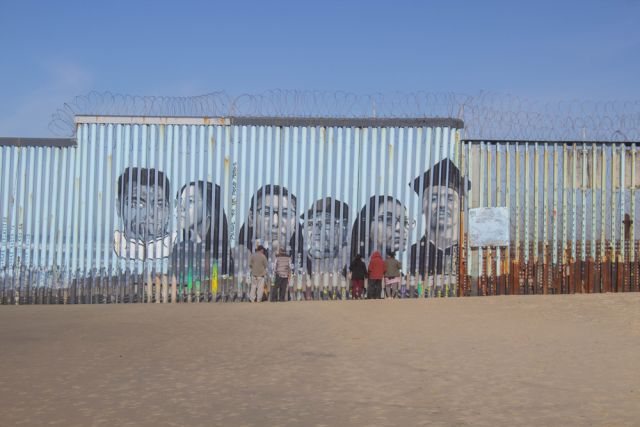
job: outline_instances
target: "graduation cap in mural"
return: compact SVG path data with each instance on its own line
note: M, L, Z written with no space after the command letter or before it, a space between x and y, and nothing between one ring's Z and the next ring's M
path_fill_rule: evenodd
M462 195L471 188L471 184L469 180L462 176L457 166L450 160L450 159L445 158L433 166L421 175L418 176L409 184L418 195L425 189L432 185L446 186L457 191ZM422 179L422 189L420 185Z

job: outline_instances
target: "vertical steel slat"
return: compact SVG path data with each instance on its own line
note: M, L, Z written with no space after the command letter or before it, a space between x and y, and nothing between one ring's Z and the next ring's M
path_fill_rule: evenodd
M542 243L541 247L542 253L542 266L548 268L550 261L548 256L549 252L549 203L549 182L550 178L549 173L549 148L547 143L544 143L543 148L543 188L543 212L542 225L543 229L542 236ZM546 273L543 278L543 293L547 295L549 284L549 277Z
M180 299L181 277L180 261L182 254L180 243L182 239L176 214L178 211L177 201L174 199L172 213L174 213L170 221L170 234L175 243L169 261L168 269L170 278L169 293L168 297L172 304L178 303ZM174 187L180 183L180 173L182 162L180 155L183 148L181 126L177 125L170 125L167 129L169 150L171 158L174 160L171 164L170 168L171 180ZM174 198L172 193L172 200Z
M441 296L439 290L437 295L436 292L436 286L440 284L443 279L442 275L443 273L442 269L438 272L439 263L437 261L437 247L439 239L439 226L436 227L434 239L436 243L436 249L435 260L436 258L434 273L432 277L433 282L430 282L430 291L434 297L437 296ZM438 162L444 160L445 154L444 143L443 128L439 127L436 130L436 143L437 147L436 150ZM440 192L436 195L438 196L436 206L436 212L439 212L441 202L440 197ZM446 178L448 170L447 169L444 173ZM442 191L442 186L439 187ZM448 169L448 166L444 168Z
M237 172L235 168L236 150L239 130L237 126L225 126L222 130L224 134L224 141L221 148L223 157L222 162L223 171L220 183L220 198L217 214L218 220L216 225L218 236L216 243L218 256L217 262L218 277L217 279L220 284L220 272L224 272L223 265L228 269L230 264L228 258L229 234L228 219L226 216L225 206L232 206L233 201L232 198L237 197L234 193L234 189L237 185ZM222 282L226 294L233 294L234 299L242 298L242 292L236 285L225 278ZM225 240L225 223L227 232L226 243ZM214 185L213 199L215 200L215 185Z
M586 189L587 185L587 170L586 147L583 142L581 152L582 162L581 187L581 216L582 220L581 227L581 261L586 261L586 251L587 229L587 214L586 216L587 208L587 193Z
M212 217L212 228L218 229L218 238L212 244L212 251L217 252L220 260L220 255L224 250L223 240L224 224L224 198L223 193L225 170L225 161L224 157L226 140L229 140L226 126L215 126L210 132L209 138L211 151L210 155L213 168L212 180L213 184L213 198L215 202L216 185L220 185L220 203L217 222ZM218 288L214 290L216 291L215 299L242 298L237 289L229 280L218 281ZM242 255L237 258L240 267L244 258L244 252L237 252ZM253 195L252 189L244 194ZM221 266L219 261L218 266ZM215 288L215 282L213 287Z
M537 267L540 260L539 247L539 224L540 206L539 202L541 186L540 183L540 176L539 169L540 163L539 148L538 143L534 143L534 154L533 158L534 164L533 189L534 209L533 213L534 219L533 242L532 240L533 251L532 249L533 260L532 261L535 280L532 281L532 288L534 289L534 293L538 293L538 287L540 282L540 278L537 273Z
M416 175L412 175L411 164L408 155L408 148L407 129L401 127L397 129L396 150L396 163L394 167L398 174L396 181L396 194L405 204L406 209L401 218L402 224L410 224L403 232L400 253L398 256L402 266L404 275L403 282L405 286L405 292L404 297L414 296L409 287L412 283L410 279L410 263L412 239L413 232L416 228L417 218L415 212L419 210L421 216L421 209L417 209L414 204L421 205L421 201L412 196L412 180Z
M631 218L636 219L636 145L635 143L631 145L631 172L630 203L631 205L629 209L631 213ZM636 256L635 246L636 238L636 230L635 219L631 224L630 236L631 240L631 244L630 248L631 252L629 258L635 266ZM634 290L639 290L634 287Z
M443 266L442 270L443 274L444 294L445 297L450 297L455 295L456 284L452 282L452 276L453 260L455 256L453 243L450 247L451 249L448 260L446 256L446 251L443 255ZM443 140L446 144L447 157L456 168L458 164L455 155L456 136L451 128L447 126L444 139ZM450 182L449 172L451 167L449 162L447 164L447 172L445 188L447 192L444 199L445 207L445 217L452 217L452 222L454 222L453 217L458 213L449 210L448 193L449 186L455 186L455 183ZM447 236L447 230L445 228L445 240L448 244L453 238L453 230L451 230L451 235Z
M176 247L177 239L172 229L172 218L175 214L177 208L174 193L170 192L168 202L169 208L168 217L162 216L160 220L166 224L168 235L172 246L168 256L161 259L159 263L160 275L160 288L159 297L163 303L168 303L170 293L169 288L171 280L169 274L170 270L169 265L173 251ZM175 182L175 177L171 174L170 163L172 148L171 144L172 138L172 127L163 124L158 127L158 145L160 170L164 173L173 189L179 184Z
M430 242L437 239L436 235L432 235L431 225L432 219L432 211L431 204L433 199L434 173L429 173L429 184L424 183L424 176L422 171L432 169L439 161L438 149L439 133L437 128L430 129L430 128L425 129L421 127L418 131L417 137L419 146L423 145L422 140L430 142L424 144L425 152L420 158L426 157L425 167L419 168L417 172L420 177L421 184L419 187L420 195L420 199L424 199L425 185L428 189L427 202L429 206L426 213L425 238L425 245L422 249L424 257L421 252L417 258L418 260L425 259L424 274L421 278L423 282L424 297L432 297L431 290L435 279L429 268L430 252Z
M317 176L315 180L316 186L314 194L307 205L304 208L318 200L326 193L327 187L327 174L325 174L327 162L328 150L327 135L328 131L326 127L319 127L319 136L317 144L318 154L318 165L316 170ZM323 290L325 297L328 295L327 287L330 272L324 259L321 259L318 266ZM321 235L325 232L325 228L324 221L321 221ZM326 209L325 201L322 199L322 210Z
M301 219L306 217L307 206L303 199L302 188L297 186L300 181L300 169L305 160L299 158L298 136L299 128L289 126L279 130L278 170L279 176L277 180L282 187L288 190L286 197L281 195L282 200L281 207L285 200L288 207L288 218L283 218L279 212L279 221L293 220L294 228L285 227L285 250L289 253L290 263L293 267L291 279L288 284L288 290L292 299L296 298L294 293L299 290L298 286L301 282L300 274L307 260L299 254L305 253L304 245L308 243L305 238L306 224L300 225ZM295 252L289 242L295 242Z
M619 156L620 162L618 194L619 202L619 217L620 223L618 231L619 233L618 241L620 242L620 254L622 261L625 256L625 247L624 242L625 230L625 226L624 222L625 218L625 199L626 179L625 175L626 153L626 147L622 144L620 144L620 152Z
M53 158L54 169L52 175L51 183L49 188L52 193L52 205L55 211L51 216L51 221L47 229L51 235L51 240L49 244L52 248L47 262L41 261L40 266L47 272L45 278L49 277L49 282L50 290L47 297L48 303L52 303L54 297L56 302L59 291L59 284L58 271L60 264L59 258L61 250L59 243L62 240L61 233L60 221L63 216L63 205L60 196L62 184L61 179L63 168L61 164L62 149L54 149ZM41 251L43 239L45 231L41 231L41 236L38 240L40 245L36 253L42 255ZM46 217L44 213L42 213L43 220L36 227L37 230ZM45 183L40 183L42 189ZM41 195L39 200L43 201ZM42 206L38 209L44 209Z
M146 242L150 238L149 234L150 222L150 212L154 207L154 200L149 200L148 196L152 187L150 180L148 178L146 184L142 184L142 179L137 184L139 189L145 188L145 202L143 211L145 232L142 239L143 246L140 247L141 259L139 270L140 283L138 288L140 293L139 303L145 303L151 299L150 286L151 288L150 277L152 273L150 270L150 259L153 255L148 249ZM150 143L149 125L140 125L140 166L145 169L148 177L152 174L149 160L151 148ZM158 187L154 183L153 187ZM142 171L139 176L142 177Z
M425 262L424 271L424 276L422 277L424 290L426 297L433 297L431 293L433 288L432 284L435 284L434 272L429 271L430 249L430 241L437 240L437 235L431 235L432 211L431 207L428 208L426 218L426 222L425 245L423 249ZM418 128L418 141L421 146L424 137L428 142L430 136L431 143L425 145L425 154L428 160L426 164L429 169L433 168L440 160L439 149L439 141L440 137L439 128L430 129ZM434 173L429 173L428 198L428 204L431 204L433 200ZM421 198L424 197L424 188L426 184L423 181L420 190ZM422 168L417 172L422 174L422 170L427 170L427 168ZM420 260L421 255L416 259Z
M124 126L118 123L115 127L115 144L113 150L115 157L115 168L113 177L114 181L113 186L113 197L115 201L115 209L112 211L114 227L110 230L110 236L113 266L117 277L117 288L116 303L125 303L127 278L126 273L126 266L124 258L116 253L115 233L122 229L123 222L121 218L124 207L118 183L119 178L124 169L124 161L126 150L123 142Z
M18 187L16 198L17 212L17 222L15 248L15 264L17 272L17 277L19 289L19 294L21 299L27 298L24 302L28 302L28 298L24 274L23 246L24 242L24 209L25 211L24 201L26 194L25 190L27 178L27 173L28 148L24 148L21 153L19 162Z
M349 205L349 212L347 224L346 237L347 244L345 250L347 254L346 257L349 265L355 254L351 250L352 246L355 242L352 241L352 235L353 223L357 215L359 207L357 202L359 191L359 182L357 179L359 175L359 169L360 165L358 153L358 142L355 134L360 129L348 128L343 128L345 134L345 141L347 153L345 160L345 166L348 170L348 177L345 181L345 192L346 198L345 202Z
M470 143L467 146L466 161L467 168L466 166L468 180L473 178L473 162L471 158L472 148ZM472 206L473 202L473 197L475 194L473 184L467 193L465 203L467 210L467 227L465 227L468 233L469 228L468 213L469 209L476 206ZM471 251L471 246L467 239L467 269L466 274L469 276L473 275Z
M77 150L64 151L63 160L64 176L63 180L65 183L63 194L64 203L65 207L64 212L64 220L62 224L63 236L63 270L62 274L63 286L63 303L69 303L70 288L71 254L73 207L74 173L73 168L74 162L74 157Z
M184 241L185 237L180 224L176 222L176 229L178 233L177 239L181 243L177 248L177 252L175 256L175 267L177 280L176 299L176 303L184 303L186 298L185 293L185 285L187 278L187 270L186 265L188 262L188 255L185 249ZM187 182L189 149L188 126L182 125L176 128L178 135L174 140L177 145L178 157L178 162L175 180L178 184Z
M562 150L562 265L566 267L567 261L567 219L568 215L567 208L568 174L569 174L568 159L569 154L566 145L562 145Z
M46 273L46 269L38 264L35 259L38 250L37 237L39 233L38 220L40 218L41 212L37 210L38 204L38 194L43 191L42 182L38 180L37 175L34 171L42 164L40 151L36 148L30 148L30 157L28 190L26 214L27 214L25 240L25 260L28 280L31 288L35 293L33 303L45 304L45 291L44 287L48 284L42 277ZM46 192L52 193L49 187ZM51 185L51 179L46 184ZM48 288L52 288L50 282ZM55 150L51 149L53 155Z
M114 188L114 182L116 175L114 172L114 155L115 151L113 138L114 124L107 124L104 131L106 138L104 150L105 158L105 175L103 193L106 199L105 208L105 227L103 231L103 247L104 255L103 268L106 275L107 296L106 303L117 303L117 289L115 279L115 269L113 265L113 261L114 255L112 247L111 232L115 226L114 215L116 199Z
M606 153L605 148L603 145L601 155L601 221L601 258L603 261L605 256L606 240L606 207L607 203L606 188Z
M511 145L507 142L504 146L505 160L505 205L509 214L509 227L510 245L505 248L505 263L506 269L505 273L506 277L505 293L510 294L512 293L511 283L512 265L511 267L512 259L513 246L512 233L512 224L514 220L511 207L512 203L511 201L512 195L511 172Z
M525 241L524 252L524 259L525 263L529 264L530 248L530 231L529 223L531 214L530 203L531 194L530 187L531 175L530 166L531 160L529 143L525 143L525 162L524 185L524 237Z
M303 222L309 222L308 212L306 208L309 203L308 196L311 192L311 188L312 183L310 182L314 175L314 162L311 155L313 147L308 138L310 128L305 126L298 129L299 139L296 139L299 152L299 161L297 171L298 181L300 185L297 197L298 204L302 207L300 216ZM300 283L300 288L305 290L305 298L311 298L313 274L313 270L314 266L311 266L311 270L307 268L307 257L308 255L306 246L304 244L296 258L300 257L300 264L297 263L302 276Z
M597 168L597 164L596 160L597 156L596 144L594 143L591 147L590 155L591 165L591 173L590 175L591 179L590 183L591 193L591 238L590 236L591 244L591 252L589 256L595 261L596 257L597 224L597 205L598 193L596 184Z
M330 248L334 248L337 243L335 238L335 234L337 230L336 223L336 218L337 208L334 201L334 206L329 207L327 204L327 196L332 197L333 200L339 200L336 182L340 172L340 165L336 157L336 142L335 127L328 128L328 138L326 147L328 163L327 184L326 190L320 195L323 200L325 212L330 208L333 219L330 223L329 228L329 235L328 242ZM341 269L332 258L326 259L330 275L331 293L332 299L338 299L338 286L339 282L338 277Z
M413 197L410 198L410 202L411 212L418 212L417 217L417 224L414 231L410 235L409 241L415 240L415 250L413 254L410 253L410 263L413 256L414 271L411 271L418 299L425 296L424 289L424 285L426 278L426 265L424 275L420 272L422 255L426 249L428 243L429 223L425 225L426 217L429 213L424 211L423 207L424 187L424 171L431 166L431 159L430 152L433 145L431 127L425 131L421 128L408 128L407 137L408 145L412 145L413 150L406 149L406 160L410 167L411 171L409 180L412 180L418 177L418 195L416 201L417 208L413 208ZM427 144L423 145L421 141L421 136L424 131ZM413 181L409 181L410 188L414 190ZM425 246L422 246L422 239L424 233L425 239ZM425 154L421 154L424 145Z
M33 215L34 207L34 181L37 177L31 172L28 177L25 207L25 227L24 250L24 260L27 277L28 285L31 292L36 291L32 302L39 303L37 296L39 293L39 279L38 275L39 269L32 269L32 260L31 253L33 244L34 230L34 219ZM35 170L38 153L36 149L30 148L27 170L31 171Z
M515 145L514 162L515 160L515 199L516 207L515 211L516 215L516 245L515 256L517 261L520 262L521 259L520 250L521 245L520 234L521 210L520 205L520 186L521 176L520 171L521 167L520 165L522 156L520 155L521 151L519 145Z
M137 256L135 249L132 245L127 244L125 251L126 293L128 298L128 302L132 303L135 302L135 286L138 280L135 268L135 263L133 259ZM123 195L123 234L126 229L125 218L130 218L132 214L132 188L138 179L138 173L131 169L126 169L130 172L125 177L122 187L126 194ZM125 165L131 165L134 167L138 166L137 159L137 127L128 125L125 128L125 138L126 150ZM128 185L125 185L128 180ZM130 200L127 203L126 199ZM136 177L134 180L134 173Z
M88 172L89 154L91 150L83 149L81 153L79 165L79 189L78 198L80 227L79 225L78 246L77 252L78 260L77 266L78 272L78 276L77 280L80 287L80 303L87 303L87 277L88 269L86 264L89 257L88 243L89 241L87 236L89 227L87 223L89 219L87 210L89 206L87 202L89 182ZM93 147L90 131L91 127L86 124L83 127L83 137L82 141L86 144L85 147Z
M352 183L347 178L347 170L352 169L350 161L350 148L348 143L345 143L345 127L337 127L337 140L335 157L338 163L337 169L339 174L336 176L335 185L335 193L339 201L346 205L342 205L335 222L338 226L337 245L339 249L338 266L336 267L340 270L336 273L341 281L341 295L344 300L349 297L348 293L349 286L347 281L348 277L349 258L348 254L350 248L349 244L345 247L344 242L348 240L350 228L343 228L345 214L350 216L350 212L353 208L347 195L347 190ZM343 267L345 276L342 278L342 271ZM349 219L347 219L347 224L350 224Z
M307 127L303 129L303 146L305 150L306 157L309 161L308 179L306 186L298 196L300 205L304 207L302 211L304 217L303 222L309 222L311 218L306 208L313 202L315 194L315 188L314 184L317 184L318 179L317 174L318 162L320 161L319 148L316 142L316 133L317 129L314 127ZM313 262L312 269L308 278L312 291L313 298L318 298L319 284L320 264ZM306 261L306 257L310 257L306 244L303 250L303 255L304 263ZM308 139L305 137L308 133Z
M213 126L203 126L200 133L201 157L201 170L203 169L201 177L203 182L202 193L203 200L202 209L202 228L200 234L203 240L203 262L201 274L201 285L204 295L204 302L215 302L220 275L225 274L229 271L221 267L226 264L221 260L229 254L219 251L217 260L214 254L218 241L214 242L216 228L221 234L223 230L215 220L222 217L224 201L221 199L222 195L217 198L217 183L213 178L211 169L214 164L212 157L212 150ZM211 186L211 194L208 194L208 186ZM215 205L218 199L219 206Z
M371 195L369 184L371 180L369 176L371 165L370 128L363 128L360 137L360 148L362 155L360 159L361 166L360 171L360 175L358 179L362 188L361 201L358 205L358 213L357 220L366 224L368 223L368 218L369 198ZM370 255L366 246L363 242L368 242L369 234L367 230L360 227L360 223L357 224L357 239L358 251L367 263ZM364 206L364 212L361 210Z
M552 252L552 263L554 270L557 268L558 258L557 256L558 248L558 189L561 184L558 180L559 170L559 157L557 144L553 144L553 211L552 234L553 247ZM556 293L559 290L555 289Z
M172 192L175 192L176 182L171 188L171 178L163 166L161 160L160 148L162 135L161 128L162 125L150 124L149 127L150 140L149 153L149 164L153 171L154 179L154 194L152 200L153 221L158 224L162 225L162 234L155 238L161 241L160 247L152 245L152 255L150 263L150 275L149 282L150 290L149 303L153 302L158 303L162 302L162 259L170 249L164 250L165 245L171 246L171 243L167 243L167 232L164 205L173 198ZM160 178L161 172L170 183L170 189L168 199L164 194L164 184Z
M97 152L96 130L97 124L91 124L88 131L90 139L90 149L85 151L87 155L85 166L87 168L83 174L83 181L85 186L84 199L84 207L83 211L86 218L85 227L86 225L85 238L85 259L86 263L85 268L85 281L87 289L87 302L93 303L93 286L95 278L94 265L94 257L95 241L93 236L93 232L95 228L94 218L97 216L94 210L95 185L95 173L88 172L97 170L96 163L96 157L100 156Z
M496 179L495 182L496 194L495 207L502 207L502 194L504 190L504 186L502 184L502 167L501 156L502 158L501 144L497 143L495 145L495 175ZM503 258L502 247L498 246L496 249L496 271L497 279L502 283L504 273L502 267ZM497 294L504 293L504 289L501 287L499 292L495 293Z
M104 293L106 274L103 263L105 257L103 239L103 231L106 227L107 207L107 201L105 191L105 166L107 155L105 147L106 141L105 135L106 127L104 124L96 125L96 139L94 151L95 161L94 165L98 171L97 175L94 179L94 187L91 191L95 194L96 202L92 203L94 210L93 218L95 218L94 225L91 232L96 236L89 241L92 243L94 252L94 263L95 275L93 281L96 294L95 299L97 303L106 302Z
M10 194L8 203L9 207L9 234L7 267L10 277L10 288L12 303L19 304L19 297L16 290L16 278L17 274L15 264L15 251L17 224L16 225L17 215L18 179L18 171L20 164L21 147L16 147L10 150L10 157L9 164L11 167L9 193Z
M571 210L572 221L571 240L572 244L571 255L572 262L575 262L577 255L577 193L576 183L577 181L577 172L578 150L577 144L573 144L572 148L572 159L571 182L572 205Z
M462 233L460 231L460 226L463 221L461 212L464 207L460 191L458 191L458 201L459 205L457 211L452 213L455 217L454 225L457 223L457 228L452 230L451 238L458 244L454 248L456 252L452 254L451 263L451 276L454 282L453 296L460 296L460 275L461 251L464 246ZM453 154L455 161L460 173L461 182L455 184L458 188L462 185L463 191L467 191L465 169L462 163L462 149L459 129L450 129L454 134L454 141Z
M406 168L402 166L409 163L404 163L406 150L405 135L404 128L400 127L395 130L392 139L395 155L395 162L393 167L396 172L394 175L394 192L399 199L405 203L405 209L401 212L400 221L401 233L400 248L399 253L396 257L400 262L402 266L402 271L405 275L401 280L400 297L406 297L408 289L408 276L406 274L409 270L409 261L408 256L410 247L409 238L411 227L405 229L405 224L412 224L413 210L412 202L415 198L411 197L408 201L407 194L407 183L412 177L406 173ZM403 294L402 290L403 284L405 290Z
M80 233L80 227L82 219L80 216L81 182L82 173L81 169L82 155L84 150L79 150L74 157L74 165L73 169L74 173L72 201L73 205L72 235L71 258L71 267L70 271L73 289L72 290L72 303L76 304L80 302L78 299L80 290L78 289L79 273L78 274L80 259L79 251ZM80 125L78 129L78 143L86 147L86 126Z
M6 263L7 255L9 216L8 208L9 206L9 193L8 186L10 165L9 161L12 148L8 147L0 146L0 165L2 166L0 170L0 218L2 222L0 226L0 304L5 304L9 303L9 299L7 277L8 276Z

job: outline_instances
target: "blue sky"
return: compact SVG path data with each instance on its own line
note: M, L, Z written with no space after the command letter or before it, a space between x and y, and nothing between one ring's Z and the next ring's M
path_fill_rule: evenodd
M472 93L491 91L544 101L568 99L640 100L640 0L580 1L320 1L180 1L0 1L0 136L51 136L48 126L52 114L65 102L93 90L136 95L194 95L223 90L233 94L258 93L271 89L340 90L358 93L422 91Z

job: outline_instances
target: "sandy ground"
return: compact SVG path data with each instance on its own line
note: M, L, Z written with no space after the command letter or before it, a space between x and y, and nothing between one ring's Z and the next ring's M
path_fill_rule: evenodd
M640 294L463 298L459 299L235 304L35 306L0 307L0 425L122 425L413 425L498 426L531 425L640 425Z

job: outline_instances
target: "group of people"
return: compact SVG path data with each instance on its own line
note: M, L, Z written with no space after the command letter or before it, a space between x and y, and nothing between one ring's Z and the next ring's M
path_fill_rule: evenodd
M362 255L357 254L350 264L352 295L352 299L362 299L365 291L364 286L365 278L368 278L368 288L366 292L367 299L381 299L383 289L386 298L396 298L399 296L406 296L406 287L401 287L402 265L395 257L395 252L389 250L385 260L382 259L380 252L375 251L372 256L368 266L363 262ZM399 290L402 290L402 295L398 294Z
M368 265L365 264L362 255L358 254L351 262L349 268L351 283L350 295L351 299L363 299L366 295L366 299L381 299L383 290L386 298L406 297L406 286L401 286L402 266L400 261L396 259L394 251L388 251L386 259L382 259L381 253L375 250ZM273 268L274 278L270 291L266 282L268 273L268 263L266 249L260 244L248 260L251 273L251 284L249 295L249 302L262 302L265 297L266 288L271 302L283 302L288 300L288 291L292 270L290 256L284 250L280 250L276 256ZM367 278L369 283L366 291L364 285Z
M265 291L265 286L268 268L268 263L266 254L266 250L261 244L252 255L249 260L249 264L251 272L251 284L249 298L249 302L262 302ZM269 296L271 301L278 301L282 302L287 300L288 283L292 273L290 257L284 250L280 250L277 255L275 261L274 270L275 276L271 291L269 291Z

